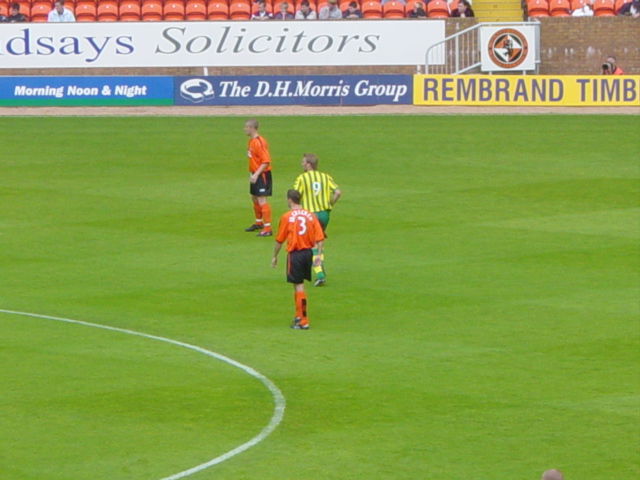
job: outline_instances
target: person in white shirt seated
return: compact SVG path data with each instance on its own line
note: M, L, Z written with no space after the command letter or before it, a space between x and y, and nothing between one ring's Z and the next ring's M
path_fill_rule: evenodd
M337 0L328 0L328 5L321 8L319 14L319 19L323 20L328 19L342 19L342 12L339 8L337 4Z
M580 6L574 10L571 14L573 16L579 17L584 16L593 16L594 14L593 9L591 4L593 0L587 0L583 2L582 2Z
M54 4L54 8L48 15L48 22L55 22L59 23L62 22L75 22L76 20L74 14L68 9L64 8L64 0L56 0Z
M316 12L312 10L308 1L304 0L300 3L300 7L295 15L295 19L300 20L313 20L317 19Z

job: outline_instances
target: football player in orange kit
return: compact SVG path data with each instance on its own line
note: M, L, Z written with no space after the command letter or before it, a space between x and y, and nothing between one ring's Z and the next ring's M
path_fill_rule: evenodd
M255 217L255 222L249 227L244 230L247 232L252 232L260 229L259 237L272 236L271 221L271 210L266 198L272 195L272 185L271 162L267 141L258 133L258 121L253 119L247 119L244 125L245 134L250 137L248 144L247 155L249 159L250 183L250 192L252 200Z
M289 210L280 218L271 265L274 269L277 264L277 256L282 246L286 240L287 261L287 282L293 284L294 290L295 318L290 328L294 329L307 330L309 327L306 296L304 289L304 279L311 281L311 274L312 264L320 266L324 236L322 228L316 216L300 206L301 194L296 190L290 189L287 193L287 202ZM314 263L313 248L317 248L318 254Z

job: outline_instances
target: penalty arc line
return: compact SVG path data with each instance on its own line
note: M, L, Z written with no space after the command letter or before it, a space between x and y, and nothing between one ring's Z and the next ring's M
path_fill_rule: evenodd
M125 329L65 318L38 314L0 309L0 313L44 319L80 325L127 334L167 343L192 350L224 362L241 370L260 381L271 392L275 405L273 415L268 423L259 434L243 444L225 453L206 462L183 471L159 480L178 480L186 477L223 462L245 451L261 442L277 428L283 418L286 404L284 396L275 384L269 379L252 368L225 356L197 346L167 338Z

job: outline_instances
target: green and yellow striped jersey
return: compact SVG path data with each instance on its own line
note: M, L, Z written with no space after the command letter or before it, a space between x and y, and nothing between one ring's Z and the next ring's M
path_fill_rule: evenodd
M326 210L331 210L330 200L333 192L338 189L338 185L334 182L333 178L327 174L314 170L310 170L298 176L294 184L293 188L302 194L301 206L305 209L311 212L318 212Z

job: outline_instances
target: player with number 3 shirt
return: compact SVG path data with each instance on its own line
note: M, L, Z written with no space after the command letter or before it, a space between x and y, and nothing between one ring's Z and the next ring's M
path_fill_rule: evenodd
M311 281L311 270L314 259L313 249L317 248L318 254L314 262L320 265L324 237L323 230L316 216L300 206L301 194L296 190L290 189L287 193L287 203L290 210L281 216L276 236L271 266L275 268L277 264L277 257L282 246L286 241L287 261L287 269L286 274L287 282L293 284L294 290L295 317L291 328L305 330L309 328L307 313L307 302L304 287L304 280Z

